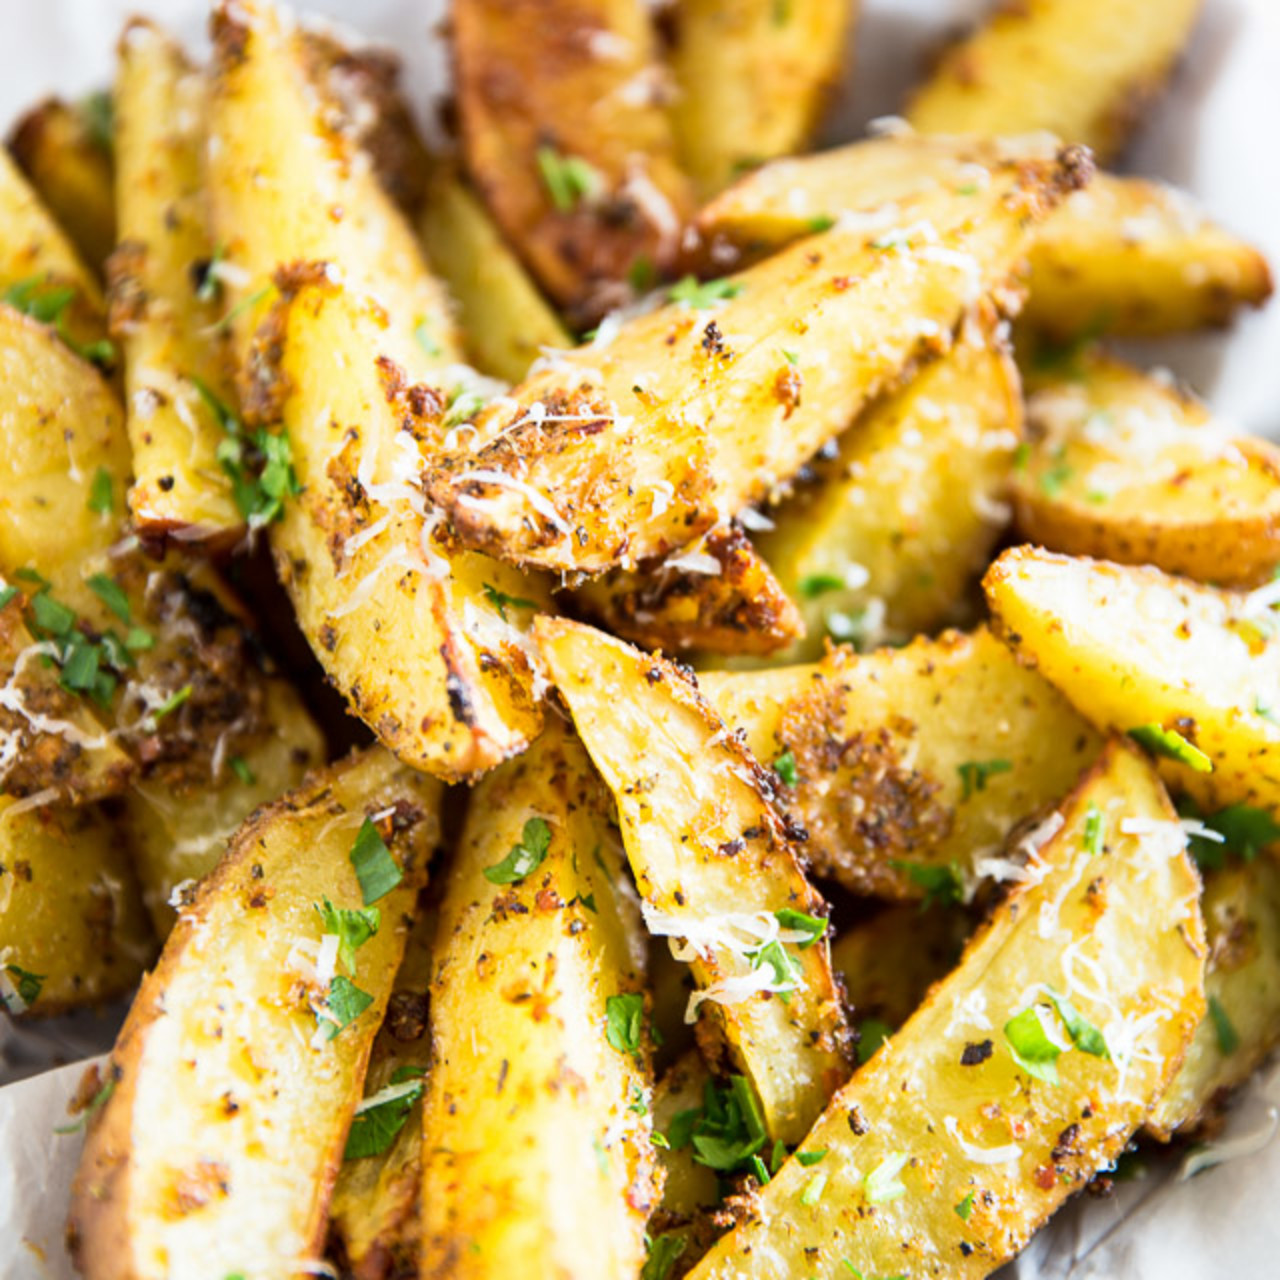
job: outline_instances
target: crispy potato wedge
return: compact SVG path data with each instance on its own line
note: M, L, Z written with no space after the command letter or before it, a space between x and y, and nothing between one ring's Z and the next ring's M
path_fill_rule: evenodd
M131 989L155 955L156 944L118 824L96 804L76 807L33 806L32 801L0 800L0 1001L7 1013L41 1015L93 1004Z
M569 598L583 612L619 635L645 647L674 652L697 650L707 653L768 654L794 644L805 632L801 612L766 562L738 525L714 529L681 557L652 572L618 570L578 587Z
M968 913L936 904L925 909L906 904L887 908L839 933L832 946L832 964L841 976L860 1027L859 1059L865 1061L875 1047L868 1019L880 1024L880 1031L895 1031L919 1008L931 986L953 971L973 927Z
M836 648L820 664L754 672L704 672L699 677L703 691L729 725L746 730L746 744L758 760L773 763L782 805L808 832L804 853L820 873L833 876L857 892L897 898L956 895L982 876L1006 877L1017 867L998 855L1015 824L1063 796L1098 753L1101 740L1053 687L1018 663L988 631L981 629L968 636L954 632L861 656ZM794 786L782 778L794 769Z
M438 834L439 785L376 748L315 775L302 788L260 812L236 836L222 862L181 916L155 971L146 978L111 1057L109 1097L93 1116L73 1192L69 1233L77 1266L89 1279L242 1275L248 1280L268 1280L305 1269L322 1251L329 1199L372 1045L400 963L417 893ZM378 930L344 958L324 938L324 902L352 912L377 904ZM374 815L386 847L361 864L369 877L362 883L351 855L363 823Z
M455 81L466 169L503 230L551 297L572 310L579 323L597 317L627 297L626 276L637 262L658 273L673 265L693 199L676 161L673 131L665 109L666 75L659 62L649 8L640 0L544 0L540 5L514 5L502 0L456 0L451 11Z
M1258 805L1280 815L1280 730L1274 708L1280 704L1280 639L1273 634L1269 608L1249 596L1196 585L1155 570L1066 557L1027 546L1003 552L983 580L996 629L1016 653L1065 694L1084 717L1103 730L1138 731L1159 760L1160 774L1210 812L1234 803Z
M1067 343L1083 334L1105 332L1121 336L1155 336L1228 324L1244 306L1260 307L1272 294L1271 272L1263 253L1213 222L1190 196L1167 186L1137 178L1099 174L1087 192L1074 193L1043 226L1031 251L1031 292L1020 323L1052 340Z
M433 268L448 286L456 302L467 352L481 373L513 383L523 379L544 348L569 348L574 342L557 315L545 301L481 203L448 162L438 161L431 171L424 203L415 225Z
M390 1280L394 1277L417 1274L419 1206L422 1165L422 1126L419 1102L430 1058L427 1012L436 924L434 911L420 905L371 1056L365 1080L365 1096L353 1124L361 1126L339 1172L330 1207L330 1236L339 1246L341 1261L355 1280ZM388 1141L387 1136L397 1122L400 1127Z
M643 990L643 936L611 824L611 800L571 732L553 723L525 754L480 782L474 794L441 909L431 1001L432 1067L423 1106L422 1274L439 1277L634 1277L643 1261L644 1225L659 1196L650 1119L649 1037Z
M114 366L116 353L106 338L105 307L100 285L78 254L72 242L40 202L6 150L0 148L0 301L50 323L68 346L106 368Z
M1030 252L1030 294L1019 324L1049 340L1066 343L1086 334L1153 336L1228 323L1243 306L1260 306L1271 294L1270 268L1261 252L1214 223L1187 193L1144 179L1096 173L1086 191L1073 193L1039 228ZM940 185L964 192L986 183L989 166L1000 156L1044 154L1053 141L1042 136L1005 139L910 134L872 139L817 154L774 161L737 182L698 213L698 228L722 253L727 246L750 258L772 251L847 213L889 218L883 207L918 191Z
M773 782L720 720L683 670L660 657L649 655L581 624L543 617L536 624L538 644L584 742L617 803L623 838L651 933L668 936L690 964L699 989L690 1003L690 1015L704 1008L711 1016L700 1042L718 1049L713 1027L759 1096L769 1134L790 1142L798 1141L844 1076L846 1029L827 951L822 899L804 878L790 833L773 806ZM786 923L797 912L813 923L810 933Z
M442 287L428 274L410 229L344 134L334 131L306 71L295 33L266 8L238 4L215 14L219 56L213 104L215 220L230 255L254 281L275 280L282 296L257 335L249 322L238 333L246 383L244 411L267 425L283 422L302 493L270 530L277 565L316 656L355 710L401 759L442 776L457 777L488 768L524 746L542 722L522 628L535 607L549 607L547 586L480 557L432 547L415 481L425 450L436 448L451 421L441 380L459 353ZM333 199L347 214L337 222L325 213ZM262 318L265 300L247 308Z
M1229 433L1191 394L1106 356L1080 354L1066 376L1034 378L1027 416L1029 451L1011 479L1017 528L1024 538L1054 551L1132 564L1148 564L1201 582L1247 587L1269 580L1280 559L1280 449L1266 440Z
M801 604L806 638L782 656L792 662L819 659L827 636L875 647L887 635L907 637L953 620L967 588L985 566L1009 513L1003 500L1021 430L1022 404L1018 375L994 315L987 315L944 356L883 402L874 405L839 439L837 457L812 464L816 483L803 486L771 515L776 528L759 536L759 548L786 593Z
M1115 157L1164 83L1190 35L1201 0L1170 0L1154 5L1144 0L1022 0L1016 5L996 5L978 30L946 51L927 80L913 94L904 115L919 131L999 135L1045 129L1068 141L1087 144L1103 162Z
M218 447L226 438L218 406L232 400L225 329L220 328L220 263L211 235L201 164L206 135L207 84L168 35L147 20L133 19L126 28L119 49L116 146L121 246L111 258L112 327L125 355L127 423L135 473L128 501L138 531L152 539L171 533L183 541L213 541L224 548L239 540L246 518L236 505L231 479L218 457Z
M533 376L483 416L468 447L436 461L426 481L429 496L446 510L457 535L465 544L518 563L591 574L663 558L747 505L767 498L822 446L846 427L872 396L895 385L914 361L944 352L965 315L986 295L999 293L1006 308L1017 304L1006 288L1023 251L1025 230L1069 186L1088 179L1088 158L1066 152L1060 161L1012 163L994 171L989 188L972 198L941 190L924 194L901 209L901 227L878 236L840 227L791 247L738 275L694 289L690 281L675 292L682 300L624 323ZM875 334L875 340L850 340L849 334Z
M9 150L39 198L73 242L83 261L99 272L116 243L116 214L114 196L112 112L110 95L98 94L74 106L57 98L48 98L22 116L9 136Z
M691 1274L698 1279L838 1275L843 1265L866 1276L979 1278L1013 1256L1062 1202L1114 1161L1176 1070L1203 1007L1203 945L1196 874L1182 851L1185 839L1157 777L1137 752L1116 743L1064 804L1059 832L1042 847L1034 871L975 937L955 970L932 990L925 1004L838 1093L805 1141L804 1149L828 1153L813 1167L791 1158L755 1197L752 1216L723 1238ZM1105 848L1098 854L1085 848L1086 825L1096 812L1106 824ZM1022 1032L1027 1022L1049 1050L1027 1071L1030 1048ZM1063 1034L1067 1017L1077 1026L1074 1035ZM1019 1043L1028 1057L1013 1058Z
M1206 876L1202 904L1208 944L1205 983L1210 1013L1201 1021L1179 1072L1153 1108L1145 1128L1163 1140L1212 1124L1224 1098L1259 1066L1280 1038L1280 867L1267 857L1209 872Z
M673 35L672 66L678 89L672 112L680 158L704 200L729 184L741 171L778 156L806 149L847 58L847 38L859 5L852 0L690 0L675 6L671 16Z

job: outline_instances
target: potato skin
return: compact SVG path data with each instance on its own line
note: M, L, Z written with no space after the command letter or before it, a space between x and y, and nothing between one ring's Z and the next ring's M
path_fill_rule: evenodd
M1204 1005L1204 933L1197 906L1198 879L1183 850L1185 839L1156 774L1136 751L1117 740L1061 806L1062 828L1039 848L1034 869L969 943L956 969L932 989L924 1005L839 1091L803 1145L828 1154L812 1167L791 1158L753 1199L750 1217L722 1238L691 1273L695 1280L783 1280L797 1274L839 1274L843 1261L865 1275L981 1279L1015 1254L1062 1202L1114 1161L1176 1070ZM1108 1057L1069 1048L1057 1061L1058 1085L1035 1079L1014 1060L1004 1026L1050 990L1066 997L1103 1036ZM1100 813L1107 835L1100 855L1083 847L1089 812ZM1091 996L1076 986L1072 956L1090 961ZM1151 826L1146 834L1123 832L1122 822L1136 816ZM903 1193L879 1195L886 1181L901 1181Z
M72 1192L69 1238L76 1263L88 1280L143 1280L243 1273L248 1280L270 1280L320 1254L332 1188L352 1113L361 1095L367 1059L399 965L418 887L438 836L439 784L398 764L379 747L313 775L304 787L253 815L180 917L155 970L145 979L106 1069L115 1088L89 1121L87 1142ZM379 901L380 930L356 951L358 984L373 1002L329 1042L316 1041L313 1002L325 993L299 959L298 945L318 945L322 929L316 908L326 897L339 907L358 907L363 897L349 855L362 821L379 814L382 833L405 878Z

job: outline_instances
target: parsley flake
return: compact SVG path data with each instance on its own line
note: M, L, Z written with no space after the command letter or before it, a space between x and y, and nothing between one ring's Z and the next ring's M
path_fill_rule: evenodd
M229 761L229 766L238 779L245 785L252 785L256 783L256 776L247 761L241 755L233 755Z
M810 233L818 233L827 231L834 227L836 223L836 218L830 215L825 214L821 215L817 215L808 219L807 226Z
M5 608L18 596L19 592L18 588L10 585L5 585L0 591L0 610Z
M985 791L988 779L992 776L1012 771L1011 761L1000 759L994 759L987 761L973 761L963 763L957 766L962 785L962 801L969 800L974 793Z
M493 586L486 581L481 587L486 601L494 607L503 621L507 621L506 608L525 609L535 609L539 607L537 603L531 600L506 594Z
M130 624L132 620L131 609L128 598L117 582L101 572L87 578L86 584L118 618L126 624Z
M775 992L784 1003L789 1002L790 992L796 989L803 972L803 966L786 949L783 943L776 939L746 954L751 962L753 971L766 967L772 971L773 979L772 985L779 989Z
M117 1081L113 1074L102 1085L75 1119L68 1123L54 1128L54 1133L60 1135L69 1135L77 1133L85 1129L93 1115L105 1105L114 1092Z
M811 1167L821 1162L828 1153L829 1148L823 1148L814 1150L797 1152L795 1157L800 1164L805 1167Z
M666 1280L675 1264L685 1251L688 1243L687 1239L674 1232L666 1232L651 1240L647 1235L645 1241L648 1256L641 1272L641 1280Z
M864 1179L864 1193L868 1203L875 1205L891 1202L906 1194L907 1189L898 1176L908 1163L909 1157L905 1152L892 1152L881 1161Z
M149 718L153 723L157 723L187 702L192 695L193 687L190 683L170 694L159 706L151 712Z
M1210 995L1208 999L1208 1010L1214 1029L1219 1052L1225 1057L1233 1055L1240 1045L1240 1038L1225 1009L1216 996Z
M815 944L827 931L828 920L791 908L784 908L774 913L775 917L782 928L803 933L807 936L794 944L802 951Z
M868 1017L859 1024L858 1029L857 1057L859 1065L864 1065L892 1034L892 1028L886 1021L873 1017Z
M797 787L799 779L795 757L793 752L789 747L774 759L771 766L773 770L782 782L789 787Z
M967 1222L970 1218L972 1214L974 1206L975 1193L970 1191L961 1201L954 1206L954 1211L963 1221Z
M535 158L540 177L556 210L563 213L571 211L580 201L591 199L604 188L604 180L599 170L581 157L563 154L553 147L544 145L538 148Z
M114 509L113 484L112 477L105 467L99 466L94 473L86 505L89 510L99 515L111 515Z
M644 996L640 993L625 993L609 996L606 1001L606 1041L618 1052L632 1055L638 1063L641 1059L641 1049L643 1029Z
M350 1127L344 1153L344 1161L381 1155L389 1149L402 1129L413 1107L424 1093L423 1068L407 1066L396 1069L392 1076L390 1084L364 1100L357 1108Z
M316 1011L315 1017L324 1040L331 1041L360 1016L373 1002L373 996L359 988L346 976L338 975L331 980L324 1007Z
M377 933L380 926L380 912L377 907L351 908L335 907L326 896L315 908L321 917L325 933L335 935L339 940L339 958L348 970L354 972L356 967L355 953L360 947Z
M8 963L3 967L13 986L13 992L0 996L0 1001L8 1012L15 1014L23 1012L35 1003L39 996L46 976L34 973L12 963Z
M818 573L801 578L797 584L798 592L806 599L814 599L830 592L846 589L846 582L842 576L830 573Z
M363 822L349 855L361 890L363 905L369 907L387 895L401 883L403 874L382 838L377 826L367 817Z
M820 1171L809 1180L804 1187L801 1194L801 1203L807 1207L817 1204L822 1198L828 1179L828 1174L824 1171Z
M950 906L960 903L963 898L962 884L956 864L940 865L894 860L890 860L890 867L906 874L913 883L924 890L923 909L933 905Z
M1127 735L1154 755L1171 759L1188 767L1198 773L1212 773L1213 767L1211 759L1178 732L1166 729L1156 723L1148 723L1129 730Z
M540 866L547 854L550 842L550 829L545 820L535 816L524 823L521 838L500 862L484 869L483 874L491 883L502 885L518 883L523 880Z
M1017 1066L1038 1080L1057 1086L1060 1082L1056 1063L1063 1050L1049 1036L1045 1028L1040 1011L1043 1006L1032 1004L1006 1022L1003 1030L1011 1054Z
M1104 815L1095 807L1091 806L1086 814L1082 844L1085 852L1095 856L1104 852L1105 844L1105 822Z
M731 299L739 295L743 291L744 285L728 279L718 279L700 283L693 274L685 276L669 290L668 297L670 301L682 304L696 310L712 309L717 303Z

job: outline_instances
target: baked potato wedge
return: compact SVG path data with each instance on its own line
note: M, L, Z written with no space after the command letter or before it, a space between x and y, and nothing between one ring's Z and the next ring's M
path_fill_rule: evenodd
M337 1244L339 1260L355 1280L386 1280L417 1273L422 1152L421 1098L431 1057L427 1017L436 923L435 910L420 904L380 1030L372 1048L363 1101L358 1105L330 1206L330 1241Z
M691 651L720 654L768 654L795 644L805 632L802 613L740 526L716 527L678 558L670 558L654 572L618 570L580 585L569 597L574 606L615 633L642 646L672 653Z
M1010 487L1017 528L1022 537L1050 550L1132 564L1148 564L1201 582L1249 588L1270 579L1280 559L1280 449L1266 440L1230 433L1197 399L1172 384L1102 355L1079 353L1066 374L1031 376L1027 410L1028 448L1013 473Z
M0 301L48 325L76 353L106 369L114 368L118 356L114 346L107 338L105 306L100 285L68 237L42 205L8 153L0 147Z
M1156 756L1162 776L1210 813L1234 803L1258 806L1280 815L1280 676L1280 644L1266 599L1192 584L1154 569L1069 558L1028 546L1005 551L987 573L984 584L996 629L1016 653L1056 687L1099 729L1131 734Z
M1185 838L1155 773L1136 751L1116 742L1062 806L1058 831L1041 849L1026 878L971 941L954 972L934 987L922 1008L840 1090L802 1145L818 1162L789 1159L754 1199L751 1216L722 1238L691 1274L696 1280L823 1275L983 1278L1014 1255L1058 1206L1114 1161L1172 1077L1203 1009L1204 935L1198 909L1198 880L1184 853ZM1097 852L1087 833L1095 820L1105 824L1105 840Z
M846 1027L829 960L824 904L801 871L792 834L774 807L773 783L704 699L683 669L581 624L544 617L534 624L540 650L581 736L617 804L623 839L651 933L670 937L676 957L688 961L699 989L690 1000L687 1019L710 1013L699 1041L735 1062L755 1088L769 1135L797 1143L846 1073Z
M1211 1125L1218 1119L1215 1113L1231 1089L1243 1083L1264 1060L1280 1038L1280 869L1270 858L1232 864L1206 873L1202 905L1208 944L1205 979L1208 1012L1197 1029L1180 1069L1147 1118L1146 1129L1164 1140Z
M672 44L671 61L678 92L671 109L679 155L703 200L717 193L748 167L807 148L848 56L848 37L859 5L851 0L685 0L671 12Z
M544 349L570 348L574 342L557 315L545 301L481 203L449 161L437 160L432 168L422 209L415 224L431 265L448 286L457 305L463 339L472 362L485 375L513 383L521 381Z
M1046 130L1065 140L1089 146L1104 163L1118 153L1165 82L1190 36L1201 0L1166 0L1158 5L1142 0L1021 0L1017 5L995 4L982 26L944 52L928 78L911 96L903 115L919 132L1000 135Z
M1010 514L1004 500L1022 424L1022 401L1019 377L995 314L984 314L964 330L950 352L888 398L875 404L839 439L836 457L812 463L813 479L769 514L776 527L760 535L758 547L783 589L802 609L805 640L787 650L781 659L796 662L820 659L827 637L873 648L888 636L907 637L954 620L967 587L981 573Z
M306 1269L322 1251L330 1196L374 1041L401 960L419 886L438 834L439 785L375 747L314 776L301 788L260 812L243 827L170 936L158 966L145 980L106 1068L110 1094L93 1115L73 1191L69 1233L75 1263L88 1279L243 1275L248 1280L269 1280Z
M74 105L57 98L48 98L24 114L13 128L8 141L9 150L39 198L71 240L84 263L100 273L116 242L113 158L113 106L110 94L98 93Z
M728 725L745 730L747 746L758 761L771 762L782 806L809 832L804 852L818 872L835 878L855 892L891 898L961 898L980 878L1016 876L1019 863L1001 854L1014 826L1064 795L1100 750L1100 738L1052 686L1017 662L986 629L967 635L953 632L860 656L843 647L832 650L820 663L755 672L703 672L700 687Z
M659 62L650 12L642 0L544 0L535 6L499 0L456 0L451 12L455 82L462 145L467 171L498 223L548 294L585 325L628 297L628 273L661 274L675 262L692 199L685 176L676 163L665 70Z
M1008 286L1025 249L1025 229L1089 173L1087 157L1070 151L1055 161L1009 164L994 170L989 188L973 197L935 190L902 205L897 226L876 234L837 227L793 246L737 275L699 286L691 278L672 291L672 303L598 334L594 343L562 356L481 416L465 447L433 461L425 485L464 544L520 564L586 574L659 561L747 505L766 500L875 396L898 383L913 363L944 352L965 316L984 298L997 293L1006 310L1017 306ZM874 334L876 339L850 341L849 334Z
M244 413L275 441L280 423L300 493L283 501L279 521L268 525L274 556L304 631L327 674L384 743L414 766L452 778L488 768L523 747L542 723L523 631L534 608L548 607L547 587L507 567L433 543L416 477L424 462L478 396L468 389L442 286L428 274L411 229L324 105L294 31L267 7L237 3L214 14L218 58L213 107L215 223L229 255L250 277L233 323L241 355ZM342 205L345 217L336 221L326 214L332 200Z
M187 61L177 43L153 23L135 17L121 36L116 94L116 160L121 244L110 260L112 330L124 353L127 422L134 472L128 503L139 534L153 541L170 534L184 542L203 542L225 549L242 537L248 513L238 508L232 478L218 451L228 438L221 406L232 400L227 334L220 324L223 263L211 235L201 162L206 139L207 83Z
M96 805L64 806L36 804L37 796L21 801L0 798L0 1003L9 1015L42 1015L97 1003L130 990L155 956L156 944L118 823Z
M1188 194L1156 182L1098 172L1085 191L1074 193L1040 226L1030 251L1030 293L1019 324L1043 340L1066 344L1083 335L1156 336L1227 323L1245 306L1260 306L1272 293L1270 270L1261 252L1213 222ZM869 220L892 216L883 207L931 185L972 192L987 182L990 165L1000 156L1044 154L1053 141L1041 135L1001 139L909 134L870 139L821 153L771 162L733 185L700 211L696 223L706 240L751 259L811 233L813 229L850 212Z
M527 752L477 784L442 903L431 995L432 1065L423 1105L422 1274L439 1277L575 1277L632 1280L642 1263L645 1222L660 1196L651 1133L648 1017L643 986L643 935L611 823L611 799L572 732L553 722Z

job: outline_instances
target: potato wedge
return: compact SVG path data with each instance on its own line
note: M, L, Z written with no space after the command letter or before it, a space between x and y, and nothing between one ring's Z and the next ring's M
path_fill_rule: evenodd
M1104 163L1118 153L1167 79L1190 34L1201 0L1170 0L1154 5L1144 0L1023 0L1017 5L996 5L978 30L946 51L927 80L913 94L903 114L918 131L999 135L1046 130L1070 142L1088 144Z
M452 425L448 403L458 349L442 287L427 272L411 230L344 136L332 132L297 47L296 34L267 7L237 3L214 16L220 52L213 105L215 222L230 254L257 284L267 280L279 302L267 313L259 300L235 319L245 378L244 411L267 427L282 421L302 494L269 529L276 562L314 652L353 708L402 760L449 778L483 770L522 748L540 727L541 715L522 628L534 608L549 607L547 587L483 558L432 546L415 480L423 459ZM336 222L324 212L332 198L350 215ZM257 336L248 312L265 319Z
M1191 394L1103 355L1077 355L1067 376L1032 377L1027 416L1029 449L1012 478L1011 491L1018 529L1024 538L1050 550L1132 564L1147 564L1202 582L1247 588L1269 580L1280 559L1280 449L1266 440L1229 433Z
M442 903L431 997L432 1067L423 1106L422 1274L440 1277L588 1277L632 1280L643 1261L644 1224L658 1197L649 1108L651 1081L640 923L612 828L610 798L572 732L552 723L527 752L478 784Z
M1242 308L1261 306L1272 294L1271 272L1263 253L1213 222L1189 195L1167 186L1137 178L1099 174L1087 192L1074 193L1040 231L1031 252L1031 291L1020 323L1055 342L1069 342L1084 334L1104 332L1121 336L1155 336L1228 324Z
M678 90L672 111L679 156L703 200L727 186L743 169L806 149L846 61L848 37L859 5L852 0L684 0L671 14L673 39L672 66Z
M676 561L669 560L654 573L618 570L578 587L570 597L574 605L612 631L644 647L679 653L692 650L730 654L767 654L792 645L805 633L802 613L744 532L735 525L714 530Z
M1087 157L1066 152L1059 161L1010 164L996 170L988 188L973 198L942 190L924 194L900 210L901 225L878 236L839 227L789 248L741 274L699 287L689 280L672 292L680 301L621 324L532 377L481 418L470 446L436 461L426 481L429 496L444 509L463 544L524 564L591 574L666 557L744 506L767 498L822 446L845 428L872 396L895 385L914 361L945 352L963 318L984 296L999 292L1006 307L1017 305L1006 289L1023 249L1025 228L1053 205L1065 188L1088 179ZM876 340L850 340L849 335L874 334Z
M126 28L119 47L116 146L121 246L111 258L112 328L125 356L127 423L135 473L128 501L138 531L153 540L170 533L183 541L212 541L225 549L244 533L245 515L236 505L231 478L217 454L226 437L218 405L231 399L226 331L219 327L221 263L211 233L201 165L206 133L207 84L187 61L178 45L155 24L135 17Z
M988 631L981 629L970 635L951 633L858 657L846 648L834 649L820 664L755 672L705 672L698 676L704 693L728 725L746 730L746 744L758 760L772 762L783 805L808 833L804 851L816 869L858 892L892 898L955 897L983 876L1007 878L1018 866L999 855L1014 825L1063 796L1097 755L1101 740L1053 687L1018 663Z
M372 1050L365 1082L365 1098L358 1109L330 1206L330 1237L338 1243L341 1261L355 1280L385 1280L417 1273L419 1206L422 1166L422 1127L419 1103L430 1058L427 1012L436 924L434 911L420 904L380 1031Z
M953 971L973 927L967 912L935 905L923 910L916 905L893 906L839 933L832 946L832 964L844 981L846 992L859 1026L858 1058L864 1063L876 1049L878 1040L900 1027L920 1007L930 987Z
M116 348L107 340L105 308L100 285L78 254L70 239L40 202L6 150L0 148L0 301L52 325L60 338L79 354L108 370L116 365Z
M0 798L0 1002L9 1015L42 1015L99 1002L130 990L155 956L156 944L118 824L96 804L68 808Z
M99 272L116 243L116 215L114 199L112 104L109 94L95 94L75 106L56 98L48 98L22 116L9 136L9 150L41 201L72 240L83 261Z
M431 171L424 204L415 224L432 267L444 280L457 304L465 345L474 364L484 374L513 383L521 381L545 348L569 348L574 342L557 315L543 299L512 249L507 245L481 202L446 161L438 161Z
M1180 1070L1148 1116L1146 1129L1164 1140L1213 1124L1216 1112L1231 1089L1244 1082L1265 1059L1280 1037L1280 869L1271 859L1263 858L1206 873L1202 906L1208 944L1205 985L1210 1011L1199 1025Z
M1021 431L1022 405L1019 378L994 313L967 329L951 351L893 395L871 407L839 440L837 457L813 464L815 479L770 514L776 527L759 537L759 548L786 593L801 604L806 638L781 657L794 662L820 659L827 636L872 648L888 636L911 636L953 619L967 588L985 567L1009 512L1003 501Z
M1214 223L1189 195L1156 182L1099 172L1084 192L1073 193L1039 228L1030 252L1030 294L1019 324L1051 341L1069 342L1083 335L1154 336L1228 323L1242 307L1262 305L1273 291L1269 268L1261 252ZM849 212L862 215L864 221L892 216L883 207L921 190L940 185L969 192L987 182L989 166L1000 156L1045 154L1053 140L1039 135L1009 139L910 134L872 139L817 154L774 161L736 183L699 212L697 224L704 237L722 250L730 246L749 259L774 250Z
M76 1264L89 1279L242 1275L248 1280L270 1280L302 1270L321 1254L329 1200L370 1051L399 966L417 892L438 834L439 785L375 748L314 776L304 787L262 811L236 835L225 858L181 916L156 970L147 977L111 1057L109 1096L93 1116L73 1192L69 1233ZM326 930L325 901L338 911L379 910L378 929L365 940L343 928L351 953L342 956L337 926Z
M669 936L680 959L689 960L698 987L688 1014L711 1013L700 1042L716 1046L716 1033L756 1090L770 1136L798 1142L846 1071L844 1018L830 968L822 900L804 878L790 833L773 806L773 784L699 693L683 669L581 624L543 617L536 624L536 636L554 682L567 703L581 737L616 800L624 841L651 933Z
M1280 640L1270 622L1270 608L1255 597L1196 585L1155 570L1066 557L1021 546L1002 553L983 580L996 629L1016 653L1065 694L1083 716L1101 729L1136 734L1159 760L1160 774L1210 812L1238 802L1280 813L1280 671Z
M868 1276L979 1278L989 1274L1014 1254L1061 1203L1114 1161L1172 1076L1203 1008L1204 936L1198 910L1198 879L1183 851L1185 839L1156 775L1136 751L1116 743L1064 804L1060 830L1041 849L1033 872L970 943L955 971L933 989L925 1004L839 1092L804 1143L805 1150L828 1152L815 1166L791 1158L756 1197L751 1217L725 1236L691 1274L697 1279L839 1275L844 1268ZM1095 854L1087 848L1086 827L1094 813L1105 823L1105 846Z
M673 131L665 109L666 79L658 57L649 8L640 0L545 0L537 6L513 5L503 0L456 0L451 11L456 92L466 168L496 220L550 296L572 311L579 323L588 323L627 297L626 277L633 268L659 274L674 263L693 196L675 160Z

